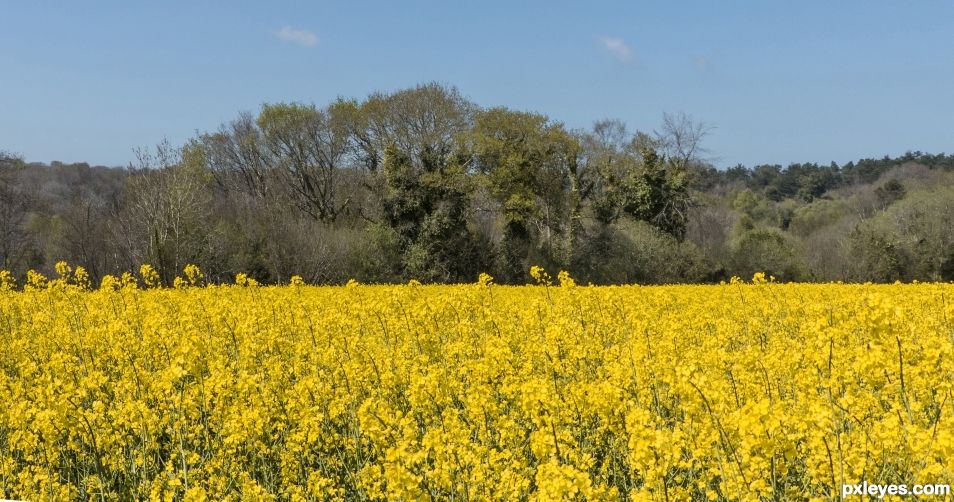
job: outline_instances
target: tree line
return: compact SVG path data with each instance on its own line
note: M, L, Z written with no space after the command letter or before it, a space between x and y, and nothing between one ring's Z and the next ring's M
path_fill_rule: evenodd
M490 273L498 283L527 283L530 265L571 272L581 284L715 282L764 270L779 280L832 281L954 280L954 156L910 152L896 158L866 159L848 163L739 166L719 170L707 159L704 141L711 128L682 114L666 115L655 132L630 131L620 120L597 120L589 130L572 130L542 114L474 104L453 87L431 83L360 99L339 99L324 106L299 103L268 103L255 113L243 113L214 131L199 133L183 145L164 144L137 151L137 163L123 168L92 167L86 164L31 164L10 153L0 154L0 267L22 277L29 268L49 272L59 259L84 266L94 280L151 263L167 284L189 263L198 264L211 281L230 282L240 271L262 283L281 283L298 274L310 283L377 282L473 282L481 271Z

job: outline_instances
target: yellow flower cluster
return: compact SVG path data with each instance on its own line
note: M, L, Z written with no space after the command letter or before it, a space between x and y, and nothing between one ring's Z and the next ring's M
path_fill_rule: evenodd
M711 286L591 287L498 286L486 275L475 285L312 287L295 277L289 286L253 286L247 276L236 277L236 285L205 285L198 269L187 271L181 289L138 288L134 277L104 279L101 289L90 290L74 270L63 269L53 282L35 273L19 290L7 275L0 274L0 442L0 498L43 500L91 499L224 500L825 500L839 497L841 483L953 483L954 475L954 286L946 284L888 285L776 284L766 277ZM151 266L140 273L145 285L159 285ZM568 274L559 274L560 286L574 285ZM537 281L550 283L541 268Z

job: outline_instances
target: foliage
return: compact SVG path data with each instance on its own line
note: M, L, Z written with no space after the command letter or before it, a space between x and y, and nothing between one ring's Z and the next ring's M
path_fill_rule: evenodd
M708 159L704 141L712 126L683 114L664 114L659 128L650 132L628 130L622 120L602 119L586 130L573 130L542 113L476 105L454 87L432 82L390 92L375 92L362 99L338 99L323 106L305 103L267 103L255 112L244 112L214 131L200 133L180 146L164 141L154 149L140 149L137 164L122 168L60 163L32 163L0 150L0 264L22 285L30 268L51 275L60 260L81 264L94 284L150 261L167 287L187 262L200 265L210 283L232 283L239 272L262 284L280 284L297 274L309 283L344 284L352 277L367 282L464 282L487 270L502 284L521 283L532 264L572 272L583 281L603 284L714 281L767 269L781 279L832 281L935 280L951 277L954 215L954 156L919 152L843 164L814 162L719 169Z
M654 284L692 283L718 280L719 274L694 243L678 240L673 236L645 222L626 217L608 226L599 228L595 235L587 235L585 244L581 245L581 256L572 268L582 281L598 284L631 284L635 283Z
M733 246L732 263L732 271L747 275L762 271L774 276L780 280L789 281L801 280L803 274L802 269L791 245L782 234L774 230L759 228L742 229Z

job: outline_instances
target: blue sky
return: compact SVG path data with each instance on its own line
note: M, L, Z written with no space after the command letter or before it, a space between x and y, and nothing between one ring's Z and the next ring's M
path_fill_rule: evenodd
M598 118L620 118L633 129L649 131L658 126L663 112L683 112L716 126L706 143L717 165L844 161L914 150L954 153L954 3L937 1L741 2L432 2L60 2L0 0L0 148L21 153L30 161L86 161L93 164L124 165L133 159L132 148L154 144L165 138L177 144L266 102L294 100L324 104L338 96L362 97L375 90L393 90L432 80L455 85L474 102L543 112L573 128L585 128Z

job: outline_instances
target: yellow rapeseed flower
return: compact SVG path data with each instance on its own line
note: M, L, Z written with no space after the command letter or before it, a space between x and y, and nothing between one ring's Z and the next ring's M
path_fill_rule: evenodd
M132 274L105 277L97 291L85 290L81 268L59 268L52 283L36 271L28 272L24 288L15 290L11 273L0 276L0 476L2 497L33 500L459 500L838 500L842 484L954 483L954 421L948 416L954 397L954 347L952 331L954 284L775 284L767 274L719 285L576 287L568 272L560 271L557 289L540 266L529 271L539 285L487 288L493 278L483 273L475 285L375 285L307 288L297 275L288 286L258 287L248 275L237 274L235 284L204 288L201 270L185 268L172 289L161 288L158 272L146 264L140 270L142 290Z

